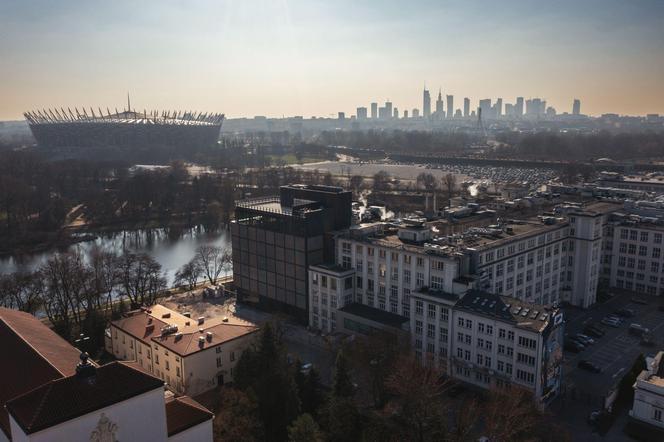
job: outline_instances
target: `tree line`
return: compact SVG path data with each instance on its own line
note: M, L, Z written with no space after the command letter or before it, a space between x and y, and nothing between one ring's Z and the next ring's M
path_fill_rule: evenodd
M477 441L482 435L493 441L565 441L570 439L535 403L531 393L517 388L494 390L487 394L470 394L461 399L452 396L452 391L459 387L431 363L422 364L395 335L380 334L357 340L354 346L346 345L337 352L331 387L325 388L316 369L304 370L298 360L290 364L279 326L268 322L262 328L253 345L243 353L236 366L234 384L223 388L217 398L214 432L216 440L248 442L265 441L316 442L377 441L384 442L411 441L415 442L436 441L456 442Z
M0 306L46 316L57 333L69 341L82 332L91 339L90 348L95 349L103 345L103 335L106 322L110 319L116 319L126 310L154 304L167 288L167 279L161 265L149 254L126 251L120 254L115 252L94 247L86 257L78 250L53 255L34 272L17 272L0 276ZM183 285L190 290L195 289L202 278L212 284L231 266L232 258L229 250L218 246L202 245L197 248L194 258L175 273L174 285Z

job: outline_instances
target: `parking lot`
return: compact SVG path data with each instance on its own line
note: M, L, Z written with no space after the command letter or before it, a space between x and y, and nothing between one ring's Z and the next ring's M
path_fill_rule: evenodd
M566 321L566 335L571 336L583 332L584 327L590 323L597 325L605 331L605 336L598 338L593 337L595 343L579 353L564 351L565 361L563 370L564 380L562 395L553 404L552 409L574 434L573 440L593 441L598 440L630 440L622 432L624 416L618 418L607 435L600 437L586 421L591 411L603 408L605 398L630 368L639 354L654 354L664 347L664 312L658 310L659 303L664 303L660 298L638 294L638 298L647 301L646 305L632 302L633 293L618 293L612 298L587 310L565 307ZM622 308L627 308L635 312L634 317L626 318L618 328L600 324L602 318ZM630 334L628 329L631 323L637 323L649 329L655 345L651 347L642 346L640 337ZM588 360L602 369L602 373L594 373L577 367L580 360Z

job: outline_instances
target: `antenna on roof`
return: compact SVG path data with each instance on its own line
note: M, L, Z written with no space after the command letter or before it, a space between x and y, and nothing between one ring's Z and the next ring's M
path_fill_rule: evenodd
M127 99L128 105L127 112L130 112L131 111L130 100L129 92L127 92Z

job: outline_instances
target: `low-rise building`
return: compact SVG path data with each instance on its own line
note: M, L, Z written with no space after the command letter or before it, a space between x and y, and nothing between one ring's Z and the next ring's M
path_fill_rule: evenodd
M148 372L165 381L169 388L180 394L196 395L220 385L233 381L234 367L243 351L250 345L254 336L258 329L256 325L232 316L213 318L202 317L194 319L160 305L154 306L131 312L124 317L111 323L107 334L106 345L107 351L119 359L135 361Z
M664 440L664 351L660 351L655 357L650 360L648 366L638 376L634 386L634 399L633 406L629 414L632 420L642 425L651 430L657 430Z
M164 441L212 441L212 412L186 396L175 396L164 389L164 382L132 362L114 362L98 367L32 315L0 307L0 345L11 355L3 360L0 387L0 442L25 442L70 441L75 442L129 440Z

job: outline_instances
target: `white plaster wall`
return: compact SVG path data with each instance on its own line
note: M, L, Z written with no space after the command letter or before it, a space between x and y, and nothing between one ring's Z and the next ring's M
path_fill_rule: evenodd
M212 418L210 420L174 435L168 438L168 442L205 442L213 440L213 429Z
M52 427L26 436L14 419L10 416L12 436L12 442L51 442L56 441L79 442L89 442L92 431L96 428L102 413L112 422L117 425L116 439L122 441L167 441L166 417L164 402L164 392L162 388L158 388L143 394Z

